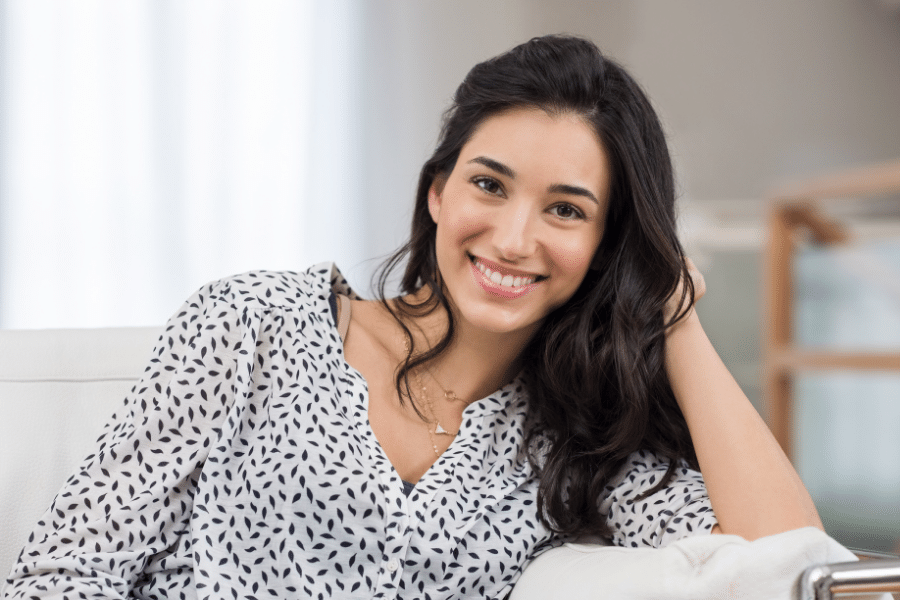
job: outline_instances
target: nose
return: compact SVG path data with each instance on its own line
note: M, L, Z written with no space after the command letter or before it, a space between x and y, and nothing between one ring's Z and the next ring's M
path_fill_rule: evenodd
M528 202L508 202L497 216L497 220L494 225L493 242L501 258L512 261L528 257L534 253L537 245L535 216L533 214L532 208Z

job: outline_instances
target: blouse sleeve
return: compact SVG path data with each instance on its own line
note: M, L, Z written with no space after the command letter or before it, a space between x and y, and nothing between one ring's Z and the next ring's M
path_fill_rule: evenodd
M606 515L613 530L612 543L617 546L638 547L663 547L674 541L694 535L709 533L717 523L709 499L702 475L683 463L676 467L673 478L667 485L651 495L640 499L635 499L656 485L665 474L669 465L650 452L642 450L631 454L619 475L607 489L607 495L600 507Z
M178 569L189 545L189 524L193 495L202 466L233 400L232 380L236 377L237 358L251 340L241 340L240 320L230 306L216 300L216 284L207 285L189 298L175 316L170 319L138 384L131 390L123 406L103 430L93 453L81 462L32 532L0 595L4 598L63 597L125 598L150 561L155 569Z

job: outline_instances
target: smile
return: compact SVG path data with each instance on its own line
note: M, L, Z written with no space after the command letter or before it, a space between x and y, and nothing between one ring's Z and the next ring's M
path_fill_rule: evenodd
M492 263L493 268L477 257L469 255L472 266L483 276L478 278L478 281L486 291L509 298L515 298L525 294L533 289L534 285L547 277L539 275L507 271Z

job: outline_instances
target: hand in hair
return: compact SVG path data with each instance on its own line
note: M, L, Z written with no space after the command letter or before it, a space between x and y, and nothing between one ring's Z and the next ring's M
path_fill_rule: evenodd
M679 322L683 322L691 313L695 304L706 293L706 286L704 277L690 258L684 257L685 265L688 274L691 279L693 294L693 303L688 289L686 294L684 274L682 276L676 289L667 301L664 311L664 323L670 323L675 316L683 315Z

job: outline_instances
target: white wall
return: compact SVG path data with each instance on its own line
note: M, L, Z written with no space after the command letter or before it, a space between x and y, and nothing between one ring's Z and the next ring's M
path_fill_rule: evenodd
M692 198L756 198L762 196L773 182L803 174L900 157L900 19L876 1L810 0L727 2L708 0L665 2L646 0L636 3L635 25L625 50L625 58L647 86L666 117L679 158L685 193Z

